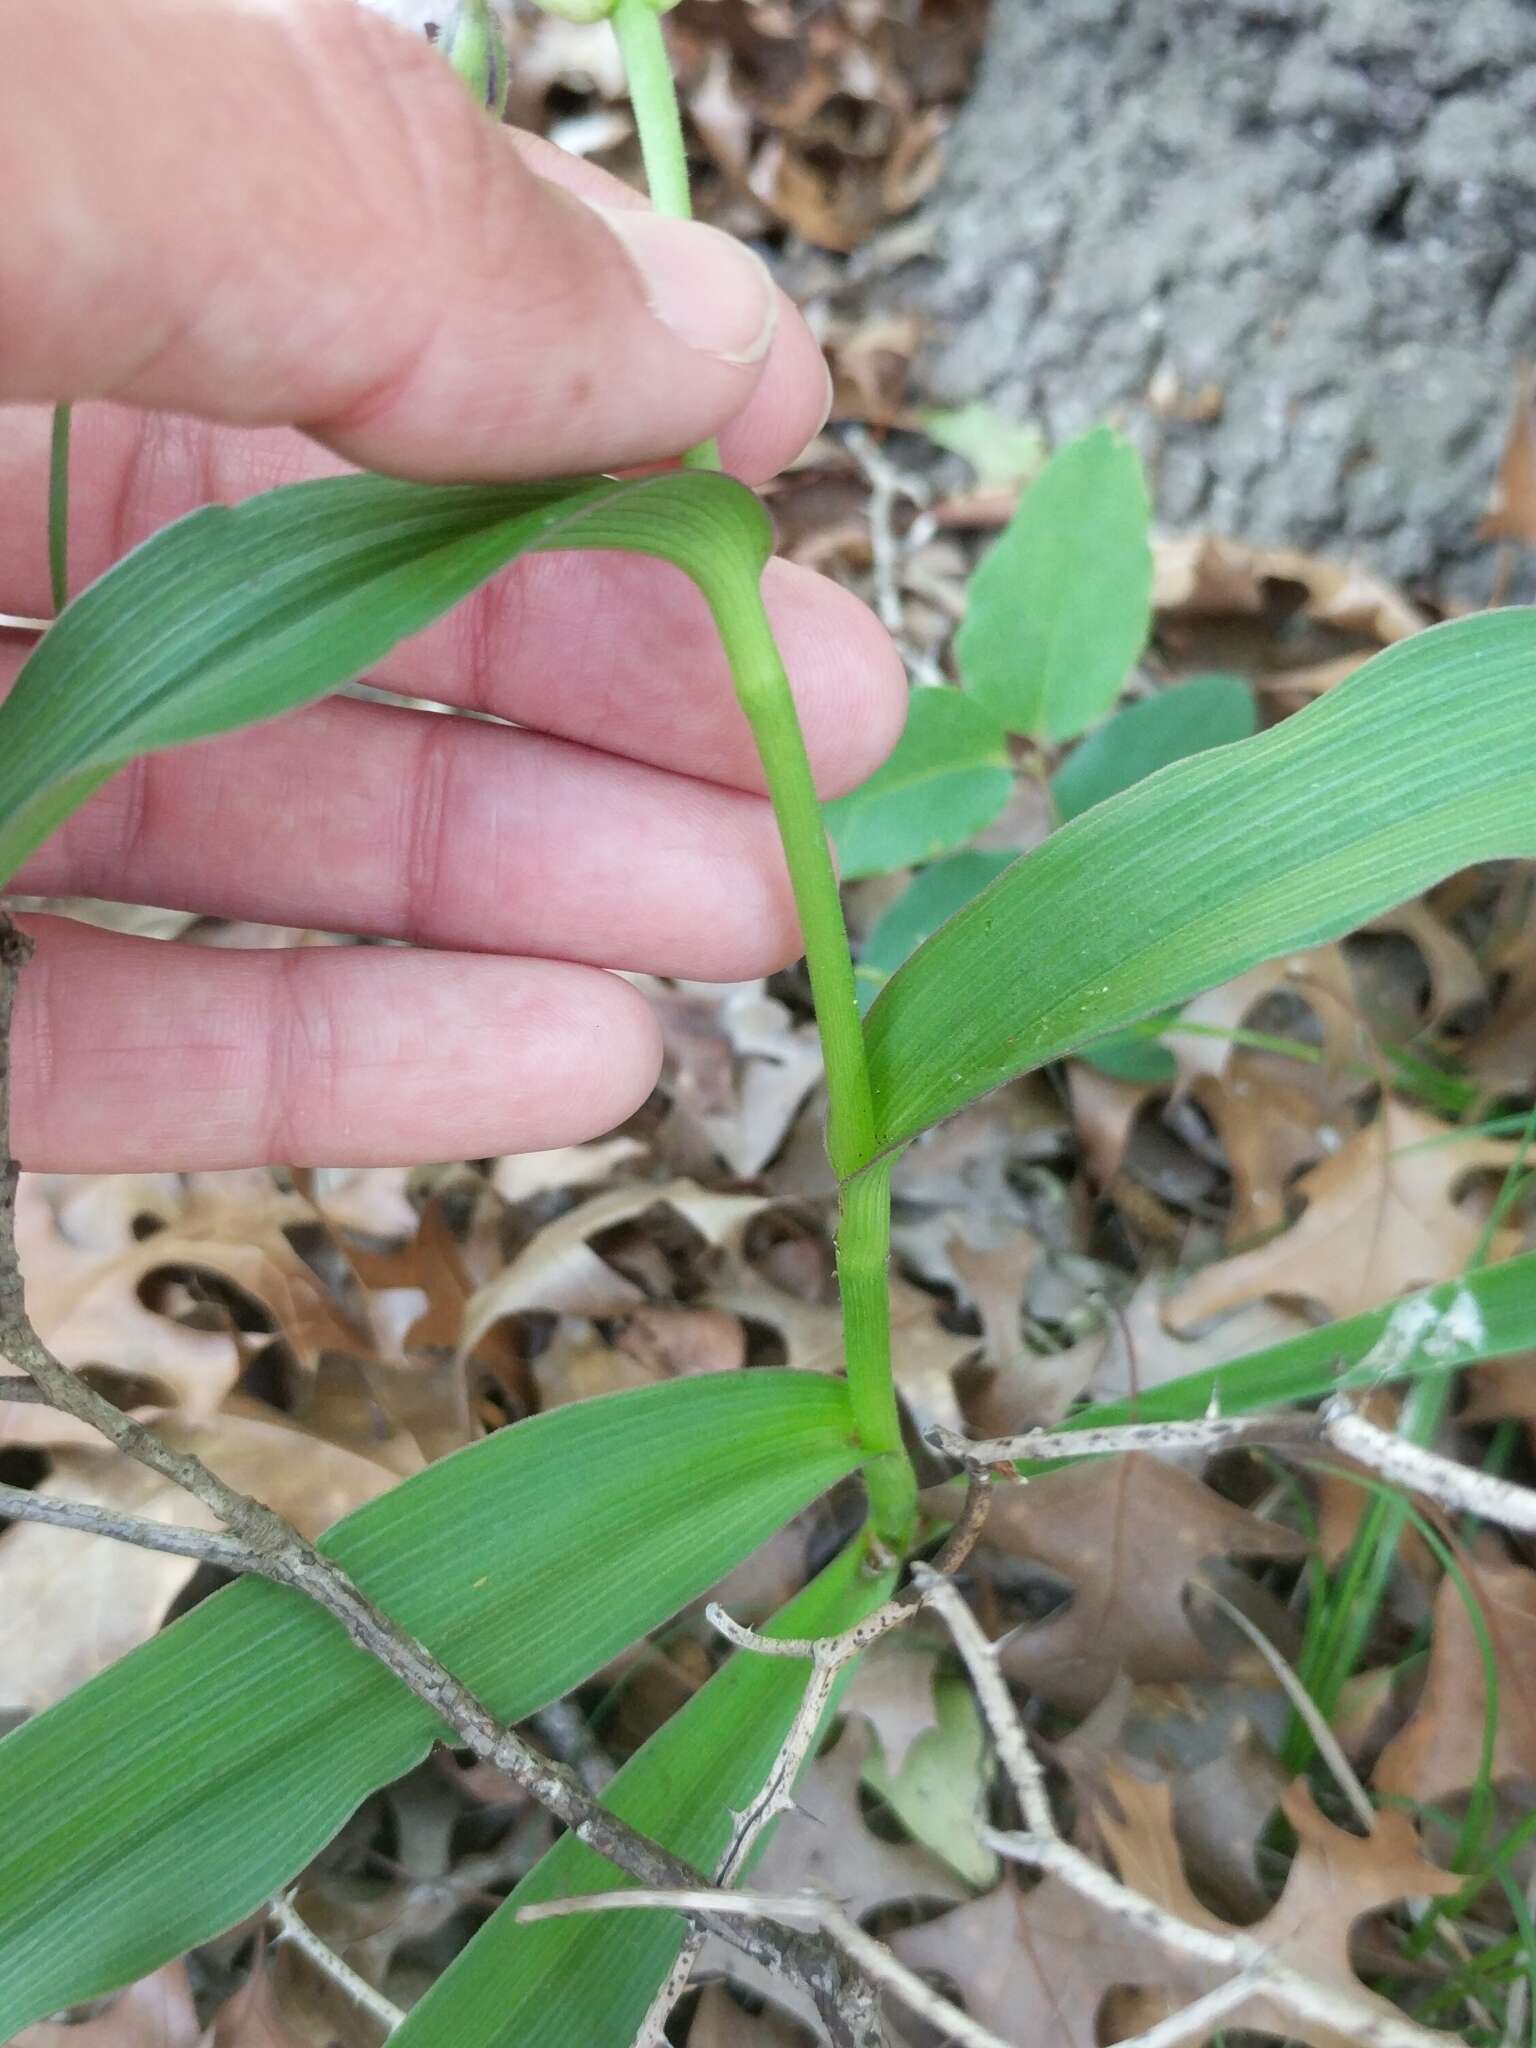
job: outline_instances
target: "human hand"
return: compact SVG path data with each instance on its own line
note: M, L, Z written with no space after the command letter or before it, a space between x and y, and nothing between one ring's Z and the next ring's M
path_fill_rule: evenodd
M13 1146L24 1166L62 1171L444 1158L564 1145L612 1126L645 1099L660 1066L659 1033L644 1000L607 968L725 980L763 975L799 951L793 906L755 755L703 603L673 570L616 554L530 557L369 676L381 688L514 721L517 727L336 699L239 735L143 761L116 778L5 886L20 894L76 893L408 942L405 946L228 952L119 936L52 917L21 919L36 941L13 1029ZM509 480L646 464L719 432L729 468L757 482L793 458L817 430L827 399L826 373L807 328L750 256L709 228L658 221L612 179L487 122L428 46L342 0L77 0L68 9L12 9L0 28L0 402L0 611L44 611L48 405L85 399L76 421L72 563L76 585L191 507L356 464L414 477ZM899 664L878 625L848 594L792 565L772 563L764 587L825 793L865 777L894 743L905 709ZM0 692L13 680L26 648L0 634Z

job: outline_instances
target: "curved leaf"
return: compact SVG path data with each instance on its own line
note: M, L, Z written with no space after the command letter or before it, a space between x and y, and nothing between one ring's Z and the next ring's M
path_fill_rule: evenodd
M525 1904L624 1886L630 1881L598 1856L567 1837L546 1854L391 2037L394 2048L586 2048L630 2042L681 1945L682 1921L672 1913L624 1913L519 1926L515 1914ZM804 1695L810 1673L807 1663L740 1651L621 1769L604 1800L615 1812L703 1869L713 1868L728 1840L732 1816L760 1789ZM850 1547L773 1621L766 1633L807 1638L834 1634L852 1626L890 1594L895 1575L868 1572L858 1544Z
M572 548L624 548L662 557L713 588L745 573L754 585L773 544L768 518L748 489L720 475L686 471L623 482L602 478L519 486L433 486L363 475L281 487L235 507L205 507L160 532L114 567L67 609L38 643L0 711L0 884L117 768L134 756L234 729L303 705L358 676L403 639L431 623L521 553Z
M1335 938L1463 865L1495 857L1536 854L1536 609L1511 609L1448 623L1387 649L1336 689L1268 733L1175 764L1077 818L1006 872L929 940L887 984L865 1022L879 1151L888 1150L1003 1082L1279 954Z
M323 1847L368 1792L415 1765L442 1731L431 1713L302 1595L249 1579L230 1587L0 1744L0 2039L39 2016L134 1979L254 1910ZM502 1717L515 1721L566 1691L709 1585L857 1462L845 1386L818 1375L765 1370L680 1381L558 1409L454 1454L334 1526L321 1541L379 1605L429 1646Z

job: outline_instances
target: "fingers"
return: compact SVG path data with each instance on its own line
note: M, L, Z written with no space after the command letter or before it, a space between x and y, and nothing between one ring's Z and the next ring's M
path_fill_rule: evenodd
M799 954L798 924L770 809L765 801L530 733L441 715L333 700L245 734L156 756L127 770L80 812L14 880L15 891L43 895L87 894L340 932L403 938L435 946L526 954L709 980L741 980L776 971Z
M539 176L426 44L344 0L252 0L242 7L189 7L180 0L77 0L68 8L10 8L0 28L0 183L8 196L0 262L0 338L0 400L112 397L238 423L295 422L365 466L426 477L509 477L617 467L669 456L716 431L741 410L762 378L783 305L759 262L726 236L627 207L596 207ZM806 335L791 339L790 394L778 365L779 403L813 432L826 388Z
M372 679L407 694L465 705L604 749L744 788L762 787L755 746L737 706L717 631L697 593L678 573L649 560L600 553L527 557L425 635L394 652ZM164 524L206 500L237 501L253 492L337 467L294 433L214 430L186 418L88 406L77 419L72 563L77 588ZM819 785L830 796L863 781L893 747L906 713L906 682L894 647L872 614L847 592L805 570L775 561L764 579L764 593L794 689ZM36 615L49 609L44 519L48 424L42 410L14 414L0 443L0 610Z
M69 1172L212 1168L248 1163L381 1164L550 1148L580 1141L621 1122L646 1098L660 1068L659 1035L646 1004L626 983L594 970L551 963L359 948L224 952L131 939L47 918L23 920L38 946L22 977L14 1029L13 1145L25 1168Z

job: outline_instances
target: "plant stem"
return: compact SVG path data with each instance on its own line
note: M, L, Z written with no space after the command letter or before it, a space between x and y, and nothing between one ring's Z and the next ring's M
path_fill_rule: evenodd
M865 1470L875 1531L884 1543L899 1549L908 1540L915 1512L917 1482L903 1445L891 1369L890 1310L887 1268L890 1222L890 1161L856 1170L876 1150L872 1101L850 949L834 868L794 701L761 597L755 591L750 609L733 591L733 603L715 610L738 696L757 742L786 858L799 919L825 1061L829 1104L827 1147L839 1184L838 1268L843 1311L845 1359L858 1437L871 1462Z
M878 1149L853 964L835 872L794 701L759 591L722 578L716 594L705 589L730 663L735 689L757 743L785 854L802 934L825 1063L829 1103L827 1148L839 1184L838 1271L842 1303L845 1361L858 1441L868 1456L865 1472L873 1532L884 1545L903 1552L916 1516L916 1478L904 1449L891 1369L890 1303L887 1273L890 1229L890 1161L857 1171ZM661 215L692 218L687 155L675 86L656 0L615 0L611 18L626 73L653 206ZM719 468L718 450L709 442L684 458L693 467Z
M55 614L62 612L68 601L68 559L72 409L70 405L59 405L54 410L51 442L48 529L50 580Z
M624 67L652 205L657 214L688 221L693 215L689 170L681 115L660 16L655 0L615 0L611 19ZM718 445L712 439L685 453L686 466L713 469L720 468Z

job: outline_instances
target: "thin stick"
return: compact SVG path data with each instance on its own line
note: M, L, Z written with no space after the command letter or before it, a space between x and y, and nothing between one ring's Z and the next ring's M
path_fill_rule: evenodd
M113 1512L92 1504L61 1499L0 1483L0 1521L38 1523L110 1539L152 1551L193 1559L239 1573L260 1572L262 1562L237 1537Z
M970 1676L1000 1760L1015 1789L1025 1823L1024 1832L1010 1833L984 1827L981 1838L1005 1857L1058 1877L1085 1899L1199 1973L1246 1978L1250 1992L1311 2028L1330 2028L1364 2048L1444 2048L1445 2035L1423 2028L1337 1986L1320 1983L1277 1959L1270 1947L1241 1929L1222 1934L1189 1922L1123 1884L1060 1834L1048 1796L1043 1768L1034 1756L997 1663L997 1647L988 1640L951 1582L922 1573L933 1605L940 1611Z
M656 1889L617 1891L558 1899L520 1908L517 1918L526 1924L583 1913L616 1910L675 1910L696 1918L714 1912L820 1931L873 1981L886 1989L964 2048L1010 2048L1008 2044L940 1995L882 1944L859 1928L833 1901L810 1894L801 1895Z
M301 1918L289 1897L280 1896L269 1902L268 1915L277 1930L277 1940L289 1942L348 1996L355 2005L391 2033L405 2022L407 2014L362 1977Z
M1006 1470L1012 1465L1053 1459L1119 1455L1135 1452L1221 1451L1249 1445L1298 1449L1310 1446L1330 1448L1357 1461L1403 1489L1512 1530L1536 1534L1536 1490L1469 1468L1384 1430L1355 1411L1344 1396L1334 1396L1316 1414L1276 1413L1185 1422L1163 1422L1078 1431L1034 1432L977 1442L937 1426L926 1432L926 1441L973 1470Z
M1256 1987L1253 1979L1244 1974L1217 1986L1189 2004L1182 2007L1140 2034L1117 2043L1117 2048L1177 2048L1193 2037L1204 2038L1208 2032L1253 1995Z

